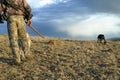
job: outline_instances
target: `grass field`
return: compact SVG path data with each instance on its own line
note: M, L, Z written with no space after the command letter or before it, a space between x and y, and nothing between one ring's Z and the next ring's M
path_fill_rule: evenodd
M21 64L20 66L12 65L8 64L12 61L12 54L9 46L8 37L7 35L0 35L0 80L120 80L120 41L115 41L107 40L107 44L106 45L98 43L97 42L96 40L76 40L64 39L52 38L48 38L42 39L38 37L31 37L32 43L31 50L33 58L22 63Z

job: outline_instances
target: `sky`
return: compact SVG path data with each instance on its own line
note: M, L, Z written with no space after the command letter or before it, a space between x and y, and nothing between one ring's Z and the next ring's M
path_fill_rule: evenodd
M106 38L113 38L120 37L120 0L80 0L27 0L27 1L30 5L32 9L33 16L32 21L32 25L39 31L44 35L50 37L67 38L74 39L89 40L93 39L97 39L98 34L104 34ZM0 27L0 33L5 33L7 32L5 27ZM34 32L29 28L27 28L31 35L38 35ZM6 24L0 24L0 26L4 26Z

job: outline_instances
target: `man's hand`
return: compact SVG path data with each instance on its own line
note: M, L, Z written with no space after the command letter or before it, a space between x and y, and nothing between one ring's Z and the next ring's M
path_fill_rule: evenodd
M28 19L26 23L29 27L30 26L32 22L31 23L31 19L29 21Z

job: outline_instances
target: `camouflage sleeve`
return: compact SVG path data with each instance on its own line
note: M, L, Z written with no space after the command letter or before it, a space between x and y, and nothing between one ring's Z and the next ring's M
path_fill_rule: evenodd
M25 18L28 20L32 18L32 13L30 5L28 4L26 0L24 0L24 4L23 2L24 6L25 12L27 12L27 14Z

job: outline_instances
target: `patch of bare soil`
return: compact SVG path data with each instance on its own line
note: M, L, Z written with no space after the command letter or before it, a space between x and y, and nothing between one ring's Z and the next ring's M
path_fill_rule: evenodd
M12 55L9 44L8 39L9 38L5 35L1 35L0 38L0 80L120 80L120 41L106 41L108 42L106 45L98 43L96 42L98 41L90 40L91 41L76 40L62 39L50 38L42 39L38 37L31 37L32 41L32 43L31 50L33 58L23 62L18 66L9 64L12 60Z

